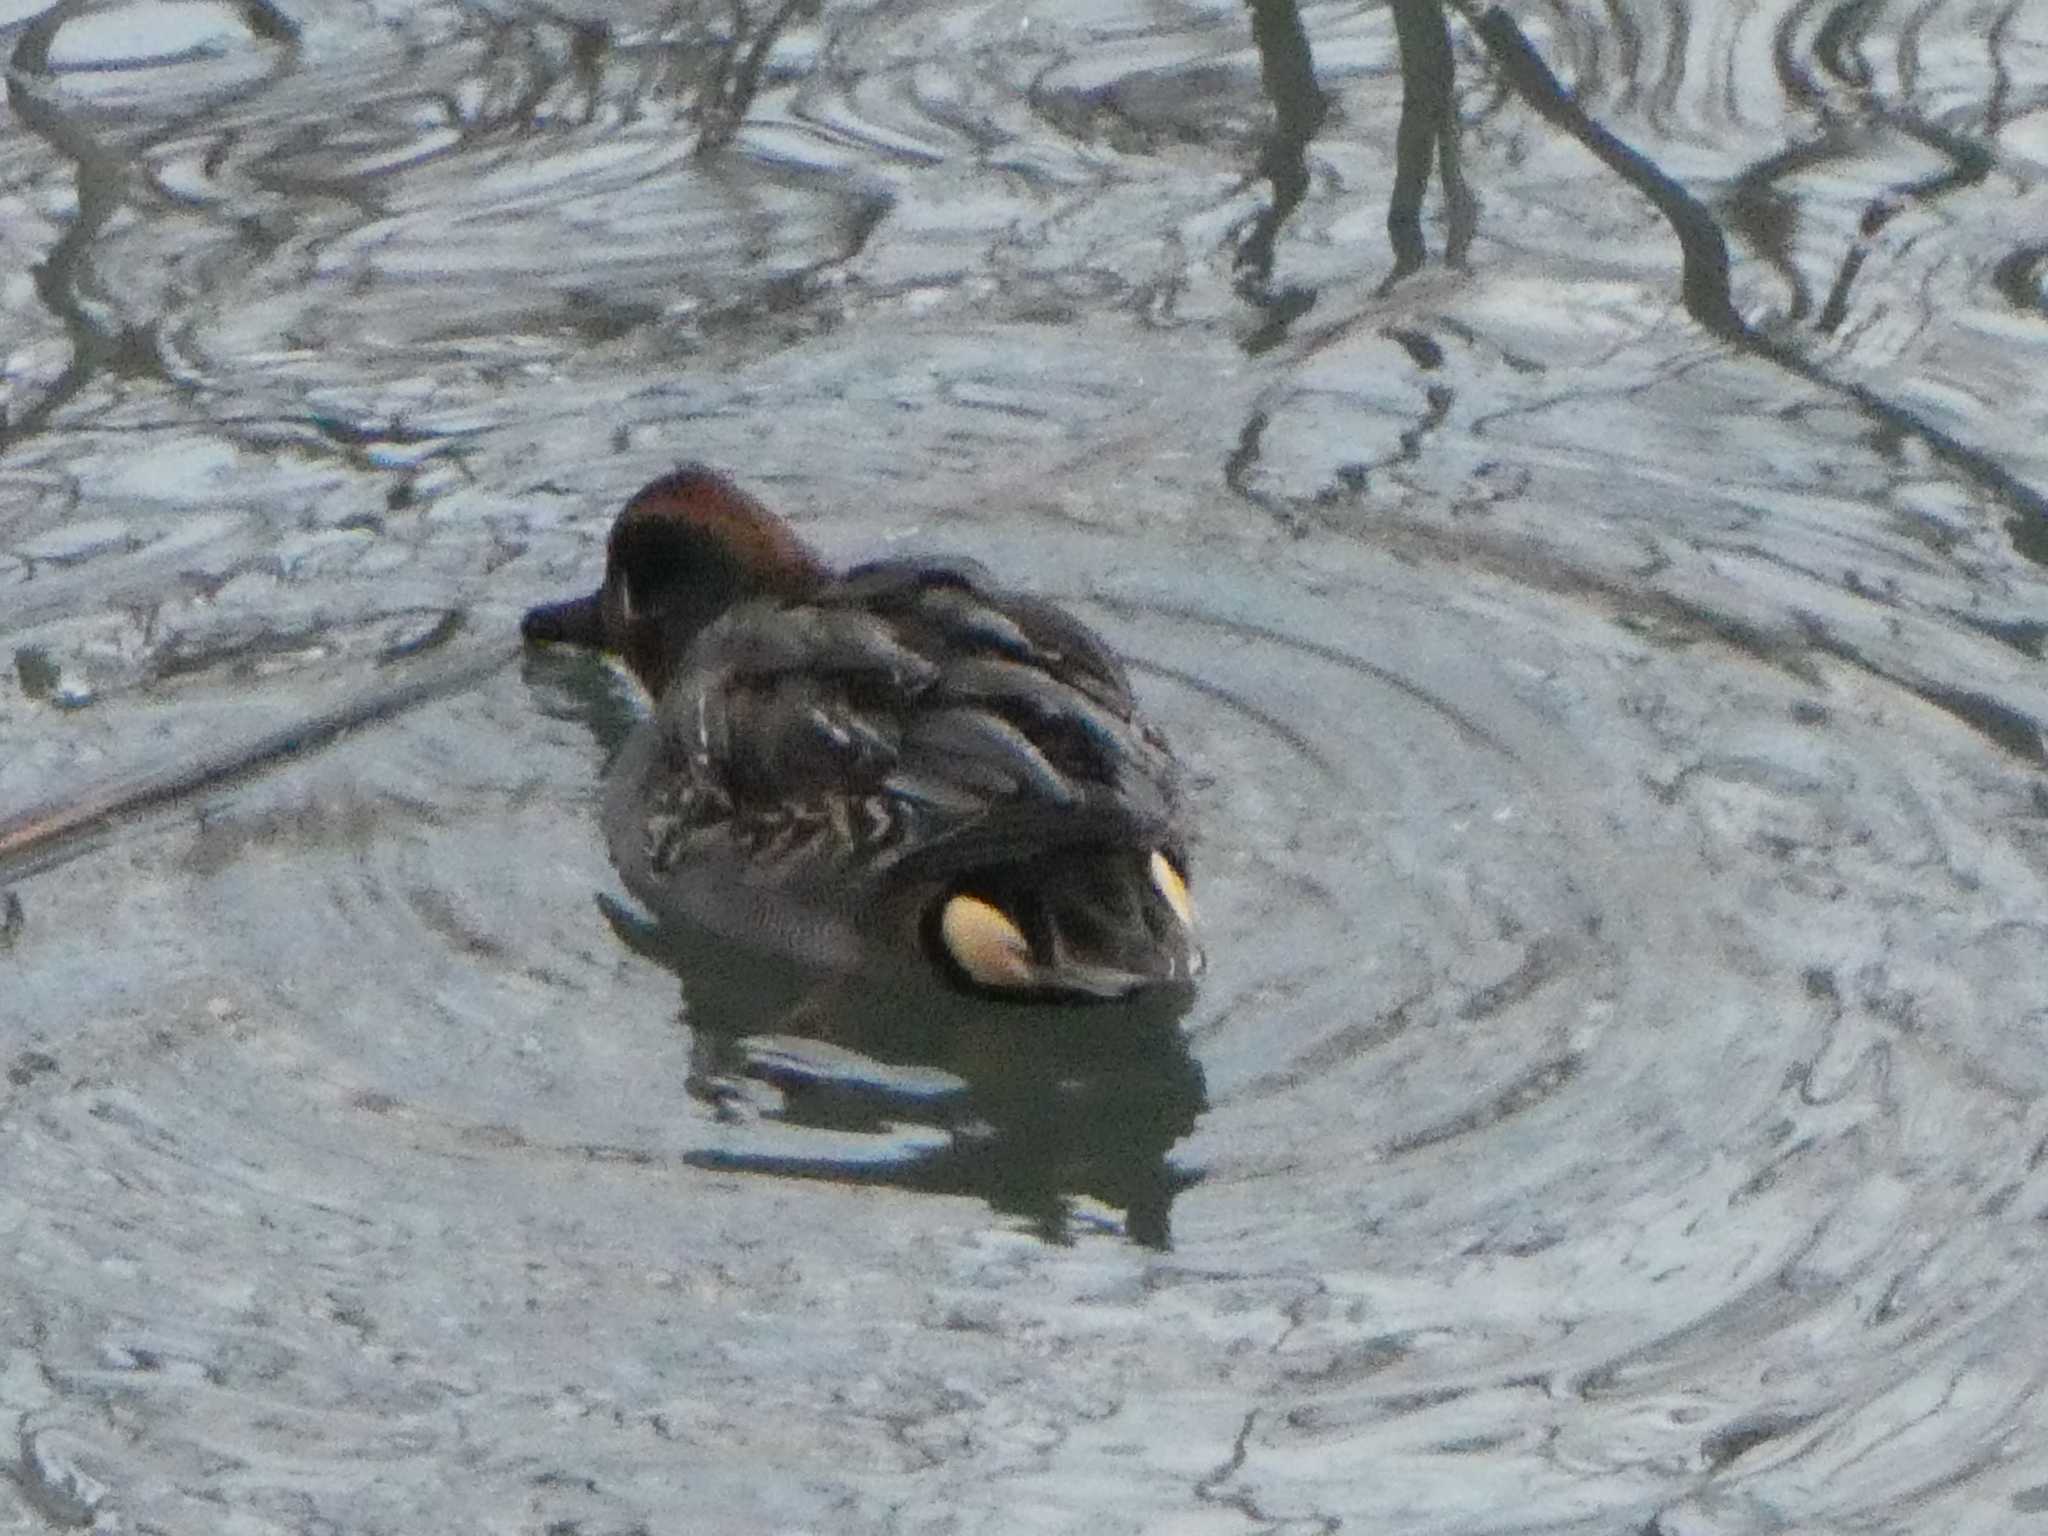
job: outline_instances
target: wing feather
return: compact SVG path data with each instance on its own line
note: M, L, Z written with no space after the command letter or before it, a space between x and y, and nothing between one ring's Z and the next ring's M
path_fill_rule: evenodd
M659 706L662 747L650 772L663 778L647 797L649 853L672 867L708 840L736 839L750 849L773 849L793 878L795 861L810 859L821 878L843 879L849 860L864 859L874 871L944 878L992 860L1028 859L1063 846L1156 847L1173 836L1177 798L1170 755L1137 715L1122 667L1092 631L1048 602L1008 592L972 562L894 561L861 567L810 601L745 603L716 622L694 643Z

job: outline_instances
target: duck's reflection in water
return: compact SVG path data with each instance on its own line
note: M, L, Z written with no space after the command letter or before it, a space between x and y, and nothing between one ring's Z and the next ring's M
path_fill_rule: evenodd
M1177 1024L1192 996L1154 993L1144 1003L1050 1006L982 1002L953 994L937 984L888 988L816 981L700 931L656 925L607 897L598 898L604 914L624 943L681 976L684 1018L692 1032L690 1093L713 1108L732 1139L688 1154L686 1162L706 1168L968 1195L1027 1220L1048 1241L1067 1241L1079 1224L1116 1225L1136 1243L1169 1247L1171 1202L1200 1175L1174 1163L1169 1153L1206 1106L1204 1077Z

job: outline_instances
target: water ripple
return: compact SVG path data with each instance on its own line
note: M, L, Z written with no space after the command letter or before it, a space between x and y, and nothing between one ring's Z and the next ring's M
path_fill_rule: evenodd
M6 10L11 126L1 137L0 400L0 810L84 804L78 834L0 893L0 1219L13 1265L0 1323L0 1525L293 1530L461 1525L853 1531L2008 1529L2041 1509L2048 855L2040 297L2043 87L2036 8L1816 1L1517 8L1268 4L810 7L765 1L562 13L428 3L296 15L210 4ZM602 856L596 786L634 708L610 673L555 656L504 667L520 605L592 579L617 498L683 456L731 466L837 557L970 550L1103 627L1190 766L1210 974L1182 1019L982 1013L902 998L812 997L804 977L645 928ZM1426 31L1451 78L1403 81ZM1424 153L1396 154L1411 108L1439 130Z

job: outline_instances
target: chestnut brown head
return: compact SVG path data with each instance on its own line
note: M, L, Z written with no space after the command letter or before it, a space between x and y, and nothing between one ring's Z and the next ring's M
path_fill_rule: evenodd
M577 644L617 654L650 692L659 696L680 657L698 633L734 604L762 597L800 598L815 590L828 574L822 563L780 518L717 471L689 463L641 488L618 515L609 538L604 584L590 595L535 607L523 618L522 633L529 640Z

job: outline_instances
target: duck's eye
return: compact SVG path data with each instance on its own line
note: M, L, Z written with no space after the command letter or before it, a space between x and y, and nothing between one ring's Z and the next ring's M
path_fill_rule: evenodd
M939 917L939 933L948 955L971 982L984 987L1012 988L1033 986L1039 979L1027 939L1017 925L996 906L978 897L961 894L948 898Z
M1195 925L1191 898L1184 875L1163 851L1155 850L1150 854L1149 871L1153 885L1184 926L1191 928Z
M677 592L686 586L694 570L706 562L705 539L694 530L667 518L628 516L615 529L609 549L608 568L618 574L622 617L628 621L664 610Z
M622 592L622 616L629 622L662 609L673 592L682 585L686 564L664 546L655 546L657 553L627 573Z

